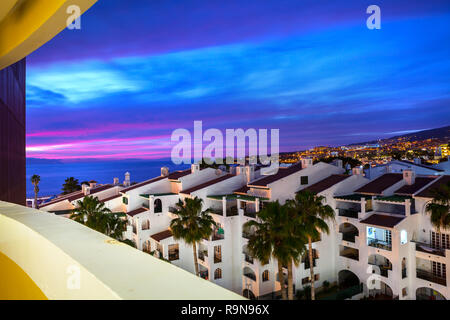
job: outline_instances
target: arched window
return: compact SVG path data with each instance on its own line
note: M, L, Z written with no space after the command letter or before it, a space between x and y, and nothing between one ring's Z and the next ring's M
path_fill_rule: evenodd
M162 211L162 203L161 199L156 199L154 202L154 213L161 213Z
M222 277L222 270L219 268L217 268L214 273L214 279L221 279Z
M269 280L269 272L270 271L266 270L262 273L262 281L264 282Z

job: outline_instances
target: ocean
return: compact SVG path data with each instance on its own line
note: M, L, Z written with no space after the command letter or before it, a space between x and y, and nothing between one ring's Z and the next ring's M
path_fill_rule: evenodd
M38 174L41 178L39 196L50 196L60 194L65 179L72 177L78 179L80 183L84 181L94 180L102 184L113 183L113 177L118 177L121 184L124 179L125 172L130 172L130 178L131 182L140 182L160 175L160 168L166 165L171 171L187 169L190 165L176 165L172 163L170 159L148 160L130 159L132 160L117 160L99 161L101 160L79 161L52 160L27 158L27 197L34 197L34 188L30 181L32 174Z

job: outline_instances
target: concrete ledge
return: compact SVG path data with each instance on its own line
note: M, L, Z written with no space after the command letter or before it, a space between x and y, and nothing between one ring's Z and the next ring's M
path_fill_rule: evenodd
M71 220L48 213L0 201L0 251L19 266L34 282L48 299L195 299L216 300L243 299L243 297L170 264L112 239Z

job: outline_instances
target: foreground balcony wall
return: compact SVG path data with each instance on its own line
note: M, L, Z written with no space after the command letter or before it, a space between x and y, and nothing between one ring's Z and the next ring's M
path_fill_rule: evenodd
M0 252L24 271L42 293L42 298L55 299L207 299L214 300L243 299L243 297L197 277L190 273L138 250L114 240L71 220L48 213L0 201ZM31 284L18 277L18 272L12 270L6 259L0 259L1 266L0 281L8 280L9 285L21 284L28 295L33 289ZM0 292L0 298L14 298L14 291ZM77 288L77 278L79 278L79 288ZM4 291L5 287L0 287Z

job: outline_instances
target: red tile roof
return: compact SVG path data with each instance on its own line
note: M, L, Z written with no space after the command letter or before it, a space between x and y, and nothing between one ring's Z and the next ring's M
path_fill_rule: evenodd
M438 177L436 176L432 177L416 177L415 179L415 183L411 185L405 185L394 192L395 194L404 195L412 195L433 181Z
M185 169L187 170L180 171L176 171L172 173L169 174L168 178L172 180L176 180L187 175L191 174L191 169Z
M146 185L152 183L159 181L163 179L167 178L167 176L160 176L155 178L154 178L138 183L126 188L122 189L121 192L124 193Z
M354 192L357 193L369 194L380 195L386 189L397 183L403 179L403 175L400 173L387 173L370 182L357 190Z
M242 187L238 189L233 191L233 193L242 194L247 194L247 193L250 189L249 187L245 185L245 186Z
M142 207L140 208L139 208L135 210L128 212L126 212L126 214L133 217L134 216L141 213L148 211L149 210L143 207Z
M350 175L338 174L334 174L330 176L306 188L306 190L308 190L318 194L319 193L331 187L336 184L341 182L346 179L350 177Z
M160 232L150 236L150 237L159 242L162 240L166 239L172 236L172 234L171 230L167 230Z
M286 177L299 171L303 169L301 163L297 163L286 168L281 167L276 174L266 176L258 180L253 181L248 184L249 187L255 186L256 187L266 187L270 184L276 181Z
M399 223L405 218L403 217L398 217L385 215L377 214L375 213L365 219L360 221L361 223L366 224L379 226L383 227L392 228Z
M435 179L435 181L419 193L414 196L417 197L433 198L433 192L435 189L439 189L440 186L445 184L449 184L450 182L450 175L445 175L443 176L438 177L440 178Z
M67 200L67 201L71 202L82 198L85 197L84 193L81 191L78 191L71 193L57 198L40 206L40 208ZM89 195L94 195L94 194L108 189L114 187L113 185L107 184L90 189L90 191Z
M201 184L187 189L180 192L181 193L186 194L190 194L194 192L202 189L212 185L226 180L235 176L236 175L231 174L227 174L225 175L220 177Z

